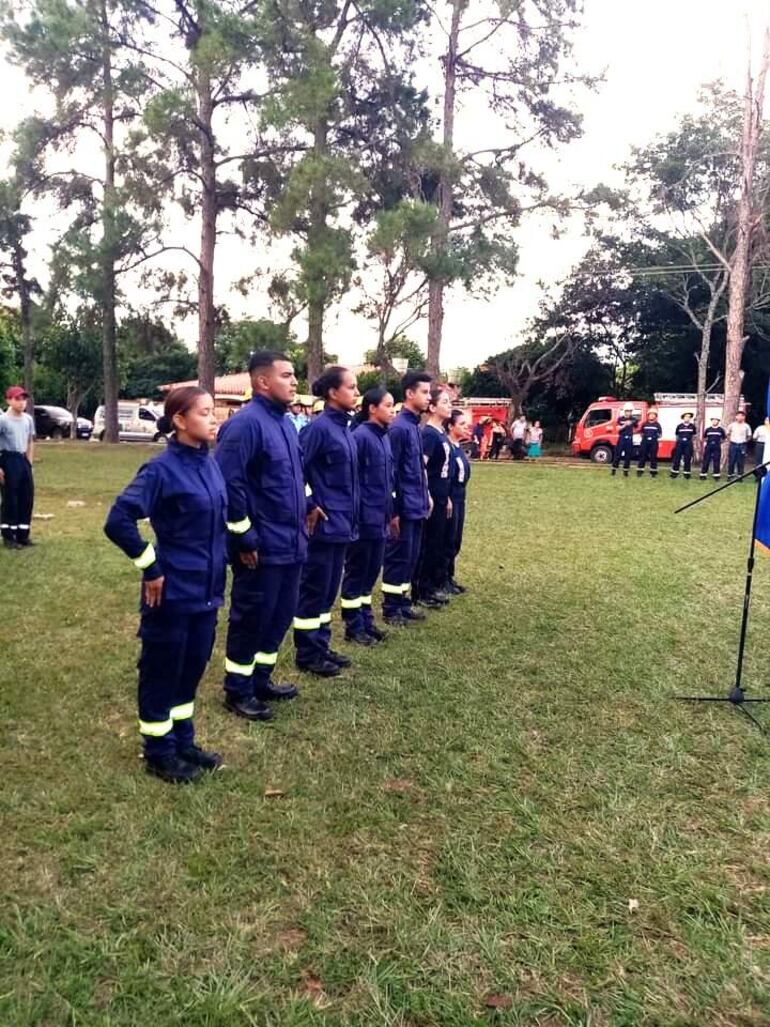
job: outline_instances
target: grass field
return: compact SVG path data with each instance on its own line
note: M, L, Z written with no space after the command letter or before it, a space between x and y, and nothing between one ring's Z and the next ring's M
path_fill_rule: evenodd
M0 1026L5 1027L303 1027L312 1025L450 1027L480 1024L705 1027L770 1023L770 744L732 709L684 706L670 700L677 691L726 692L733 670L753 488L740 485L684 516L671 515L681 498L703 491L698 483L613 479L599 467L475 466L467 538L459 576L473 590L428 621L359 656L355 670L332 682L301 679L303 695L266 726L235 722L220 707L221 641L202 688L198 722L201 739L227 754L227 769L196 787L174 789L142 774L135 723L136 571L100 532L110 501L148 452L138 447L40 446L37 511L55 516L37 524L35 550L0 553L1 740ZM770 561L759 558L747 672L748 684L769 687L766 638L770 635ZM288 647L281 658L282 680L295 680Z

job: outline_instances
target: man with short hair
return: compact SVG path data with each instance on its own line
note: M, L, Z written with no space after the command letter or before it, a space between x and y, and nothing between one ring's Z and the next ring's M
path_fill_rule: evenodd
M2 504L0 508L0 530L4 547L11 549L19 549L33 545L30 536L32 512L34 499L33 469L35 429L33 418L25 412L28 394L23 387L18 385L7 388L5 396L9 406L5 414L0 414L0 485L2 489Z
M733 480L736 476L740 477L744 473L747 445L751 437L751 428L746 422L745 410L738 410L735 416L735 420L728 426L727 431L729 443L728 470L728 480Z
M633 435L639 419L634 415L633 404L626 403L620 416L617 420L618 434L618 439L613 458L611 474L616 475L621 459L623 462L623 475L628 477L634 447Z
M511 455L514 460L524 460L526 455L526 439L528 427L527 419L525 414L521 414L513 423L511 427L511 436L512 440Z
M413 608L409 592L419 556L424 522L431 512L420 427L421 416L427 411L430 401L431 376L425 372L412 371L402 378L404 400L402 408L389 430L395 478L394 514L386 547L382 580L383 602L383 617L390 625L403 626L412 621L425 619L425 614Z
M260 351L253 354L249 363L253 396L250 402L220 428L215 457L223 473L228 493L228 525L233 575L225 664L225 707L247 720L268 720L273 714L264 701L295 698L297 687L272 684L271 677L281 643L296 613L301 569L307 557L307 506L298 432L286 414L296 394L297 381L292 363L282 352Z
M678 478L680 465L683 461L684 468L683 474L684 480L689 480L691 476L691 467L694 450L694 439L697 429L694 421L692 412L688 411L683 413L682 420L675 429L675 436L676 440L672 460L672 467L669 475L673 479Z

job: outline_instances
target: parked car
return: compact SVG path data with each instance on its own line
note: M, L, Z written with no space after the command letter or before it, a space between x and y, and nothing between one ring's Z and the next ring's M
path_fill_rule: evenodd
M161 414L160 410L148 404L121 401L118 405L119 441L150 442L161 442L166 440L166 436L157 430L157 422ZM99 406L96 411L94 421L93 435L97 440L102 441L105 429L104 416L104 406Z
M35 431L38 438L62 439L70 437L72 426L72 415L65 408L48 405L35 405L34 410Z
M86 418L79 416L77 420L77 438L89 440L93 432L93 422Z

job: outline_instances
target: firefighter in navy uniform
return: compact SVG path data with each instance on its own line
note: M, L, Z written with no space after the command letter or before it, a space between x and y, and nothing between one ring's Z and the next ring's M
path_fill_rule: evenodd
M353 440L357 451L360 488L359 538L348 547L341 593L341 603L346 639L362 645L371 645L384 640L386 634L376 627L372 610L372 591L382 568L388 532L397 530L397 525L392 525L394 480L393 459L388 430L394 416L394 398L384 387L375 387L364 394L361 411L353 433Z
M429 515L431 506L424 463L420 419L429 406L431 376L424 372L413 371L406 374L402 380L404 399L403 408L393 423L389 433L394 462L396 530L391 533L386 543L382 580L383 614L386 623L402 627L410 622L425 619L425 613L413 608L410 591L419 558L424 521Z
M216 456L227 486L229 545L233 575L224 676L225 706L231 712L250 721L269 720L274 713L265 701L293 699L299 692L294 684L276 685L271 679L281 644L295 614L302 568L307 556L307 506L298 434L287 412L295 396L297 383L293 365L283 353L261 350L252 355L249 364L253 398L220 428Z
M202 388L187 386L172 390L167 397L160 430L174 432L165 451L142 467L133 481L115 501L104 527L106 535L128 555L143 574L141 602L138 708L146 771L171 783L188 783L222 765L221 757L196 746L193 721L195 694L213 649L218 608L223 604L226 573L226 530L227 492L219 469L208 453L208 444L216 435L213 398ZM156 535L156 546L143 540L136 523L148 517Z
M700 480L706 480L710 465L713 470L713 477L715 481L720 479L721 448L727 434L720 424L720 418L712 416L710 425L704 431L704 449L701 463Z
M421 551L415 576L412 593L419 604L430 609L438 609L449 602L449 594L443 591L448 572L448 546L451 535L452 503L450 495L451 483L451 460L452 448L444 425L452 410L449 393L443 385L434 385L431 389L428 417L421 429L424 457L429 491L432 501L432 508L424 527Z
M623 461L623 473L627 478L633 453L633 439L634 431L639 419L633 414L633 405L629 403L624 406L623 414L617 419L618 433L618 440L615 450L611 472L614 477L621 460Z
M461 594L467 591L466 587L459 584L455 578L456 561L462 546L465 515L467 485L471 475L471 464L461 444L469 439L469 423L464 411L454 408L446 422L446 429L452 449L452 462L450 496L452 503L452 512L451 527L448 541L447 578L444 590L450 594Z
M697 429L691 412L686 412L682 415L682 419L675 431L676 439L670 476L673 479L678 477L680 465L683 461L684 467L683 476L686 480L690 479L695 434Z
M312 387L313 394L324 400L324 411L301 431L300 437L309 501L313 508L309 516L310 538L307 563L302 574L299 603L294 621L295 662L298 668L323 677L337 676L342 668L351 665L350 659L330 648L332 611L338 595L348 546L358 538L358 521L360 502L357 449L351 431L351 418L359 395L355 375L345 367L333 366L326 369Z
M657 477L658 444L662 434L662 428L658 420L656 410L650 409L647 415L647 419L641 427L641 439L637 472L637 477L643 477L645 463L649 460L651 477Z

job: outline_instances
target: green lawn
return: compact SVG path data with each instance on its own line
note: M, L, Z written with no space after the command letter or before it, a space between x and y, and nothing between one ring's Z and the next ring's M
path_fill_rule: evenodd
M265 727L236 722L220 707L221 643L202 689L198 720L201 739L227 755L227 769L195 787L174 789L142 774L135 723L136 571L100 532L110 501L148 451L137 447L41 445L37 510L55 517L36 524L36 549L1 553L0 650L1 813L0 1024L6 1027L221 1027L321 1025L451 1027L479 1024L735 1027L770 1023L770 744L732 709L679 705L670 698L679 691L726 692L733 672L753 488L744 484L685 515L672 516L681 499L704 490L700 483L614 479L594 466L475 466L461 579L473 590L422 624L359 656L356 669L333 682L302 679L303 695ZM769 689L765 640L770 634L770 561L759 557L746 681ZM294 677L288 648L280 664L285 680Z

